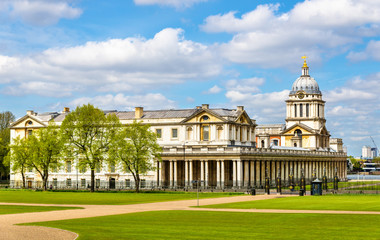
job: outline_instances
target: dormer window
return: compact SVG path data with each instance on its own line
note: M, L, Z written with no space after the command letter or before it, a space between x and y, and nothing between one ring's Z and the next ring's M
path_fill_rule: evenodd
M205 116L202 116L202 120L205 121L209 120L209 117L207 115L203 115Z

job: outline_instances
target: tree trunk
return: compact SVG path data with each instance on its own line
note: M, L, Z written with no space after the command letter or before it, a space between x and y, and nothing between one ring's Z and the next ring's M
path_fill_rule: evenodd
M140 180L139 175L136 175L135 181L135 185L136 193L140 192L139 191L140 184Z
M22 176L22 181L23 189L27 188L26 187L25 176L23 169L21 172Z
M91 192L94 192L95 188L95 169L91 168Z
M43 188L45 192L47 190L47 186L48 174L46 173L43 178Z

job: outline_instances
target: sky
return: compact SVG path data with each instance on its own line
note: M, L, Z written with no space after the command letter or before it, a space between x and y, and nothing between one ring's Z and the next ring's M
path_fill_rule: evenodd
M326 103L327 128L333 137L342 138L350 156L360 156L362 145L373 145L370 135L380 147L380 101L380 1L366 0L313 0L303 1L289 0L275 1L253 0L21 0L0 0L0 111L10 111L20 118L28 110L43 112L62 111L63 107L74 108L79 105L90 103L105 110L132 110L138 105L150 110L161 109L193 108L206 102L212 108L235 108L239 105L243 105L251 118L256 119L258 124L285 123L285 102L294 81L300 76L303 62L301 56L306 55L311 75L318 83Z

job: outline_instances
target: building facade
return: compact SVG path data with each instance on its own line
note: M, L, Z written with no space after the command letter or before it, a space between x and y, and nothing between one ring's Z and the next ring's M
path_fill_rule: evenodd
M251 119L242 105L234 109L212 108L207 104L191 109L145 111L142 107L136 107L134 111L105 111L105 114L116 114L120 120L122 124L129 124L136 120L149 125L151 130L157 134L158 143L163 147L162 161L153 163L157 166L157 171L152 171L143 176L142 187L157 188L193 188L197 183L203 188L216 189L262 187L267 176L273 186L277 177L281 178L285 185L289 183L290 175L297 181L303 174L309 182L325 175L331 180L336 173L341 180L346 179L346 155L342 149L342 139L331 140L330 135L325 126L324 109L325 103L322 99L322 95L315 80L309 76L309 69L305 62L302 68L302 76L295 81L286 104L286 115L285 124L263 125L257 126L255 120ZM62 112L38 113L30 111L11 125L11 139L21 136L26 137L39 129L47 126L51 120L60 125L70 110L66 107ZM67 161L64 167L50 174L49 181L53 187L70 188L74 187L86 188L90 181L90 171L78 171L75 160ZM95 171L96 187L103 188L117 188L124 189L134 186L132 174L119 171L118 166L109 166L105 165ZM31 169L26 173L28 186L36 187L40 179L37 173ZM11 182L15 188L21 186L20 174L11 172Z

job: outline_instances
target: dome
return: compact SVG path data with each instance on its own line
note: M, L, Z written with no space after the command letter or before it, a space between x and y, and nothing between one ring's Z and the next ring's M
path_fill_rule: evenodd
M302 90L303 91L307 94L321 94L318 84L315 79L309 76L305 76L305 75L300 77L293 83L292 88L290 94L294 94L298 91Z

